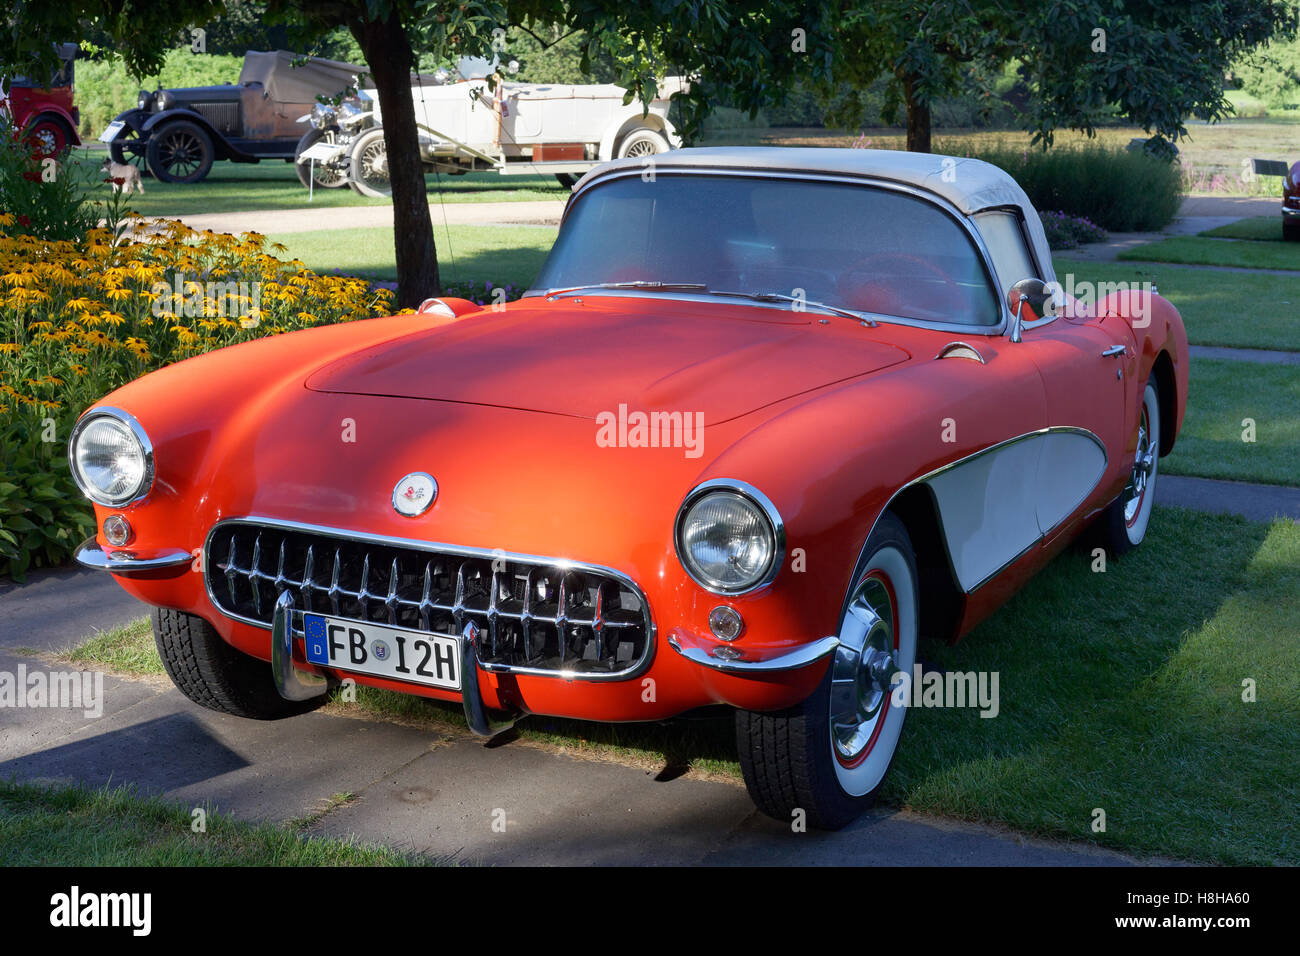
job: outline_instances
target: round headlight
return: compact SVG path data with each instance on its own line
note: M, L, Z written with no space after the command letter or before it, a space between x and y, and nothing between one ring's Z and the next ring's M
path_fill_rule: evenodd
M784 535L782 524L774 506L754 488L735 482L714 481L700 486L687 497L679 514L676 532L676 546L679 558L689 575L705 588L716 593L735 594L748 591L767 583L773 578L783 557Z
M138 94L137 103L137 108L141 110L149 110L153 103L153 94L145 90L141 90Z
M148 491L153 479L153 455L147 436L132 416L115 409L98 409L82 419L74 429L69 444L69 459L74 478L83 492L93 501L106 506L121 506L141 496Z

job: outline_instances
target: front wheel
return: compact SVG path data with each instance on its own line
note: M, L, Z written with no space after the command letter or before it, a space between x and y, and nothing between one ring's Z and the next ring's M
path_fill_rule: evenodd
M213 144L207 132L197 124L186 120L174 120L152 131L148 139L146 152L149 169L157 179L164 182L181 183L195 183L205 178L211 169L215 156Z
M1283 216L1283 239L1286 241L1300 241L1300 218Z
M1160 451L1161 428L1158 390L1154 374L1145 386L1139 418L1135 459L1124 491L1110 504L1097 521L1100 544L1113 555L1118 556L1126 553L1141 544L1145 537L1153 506Z
M905 527L898 518L888 512L880 518L865 547L840 615L839 642L818 688L802 704L776 713L738 711L736 725L741 768L748 790L758 808L778 821L789 823L803 810L808 824L819 829L840 829L872 805L896 751L906 713L906 699L896 700L896 674L912 675L917 649L918 594L915 555Z
M304 187L310 187L313 178L316 187L327 188L338 188L348 185L348 172L346 167L334 167L326 166L319 162L302 161L298 158L306 150L322 140L333 143L337 134L337 129L325 130L312 128L301 138L296 148L294 162L297 176Z
M324 702L323 697L301 702L289 701L280 696L276 689L270 665L245 654L225 642L210 623L195 615L171 609L155 608L152 617L152 627L157 648L167 673L178 690L195 703L215 711L251 719L277 719L305 712Z

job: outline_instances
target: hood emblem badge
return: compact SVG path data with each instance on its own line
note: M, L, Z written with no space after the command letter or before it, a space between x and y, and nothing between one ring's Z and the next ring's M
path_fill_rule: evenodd
M404 476L394 487L391 498L392 507L398 514L408 517L415 517L423 513L432 505L438 494L437 481L426 472L413 472Z

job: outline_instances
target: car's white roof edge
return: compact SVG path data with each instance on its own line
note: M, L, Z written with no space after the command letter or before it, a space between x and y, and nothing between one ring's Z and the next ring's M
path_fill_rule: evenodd
M693 147L667 151L651 158L654 168L669 170L676 168L767 171L871 177L910 186L940 197L967 216L1000 206L1018 208L1023 218L1046 281L1056 281L1050 251L1038 213L1019 184L1002 168L975 158L891 150L819 147ZM645 168L647 157L612 160L584 174L578 186L618 170Z

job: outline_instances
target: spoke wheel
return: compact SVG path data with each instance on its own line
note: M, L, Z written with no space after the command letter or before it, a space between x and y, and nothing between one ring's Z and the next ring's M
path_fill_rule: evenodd
M377 129L366 134L357 141L352 154L350 183L355 191L363 195L374 197L391 197L391 184L389 176L384 138L382 129Z
M188 121L180 120L169 123L154 131L149 138L147 148L148 165L155 177L164 182L189 183L197 182L205 178L211 168L214 156L213 146L209 136L199 125Z
M144 175L149 175L146 153L146 143L140 139L139 134L133 129L127 126L119 136L108 145L110 156L115 163L135 166Z

